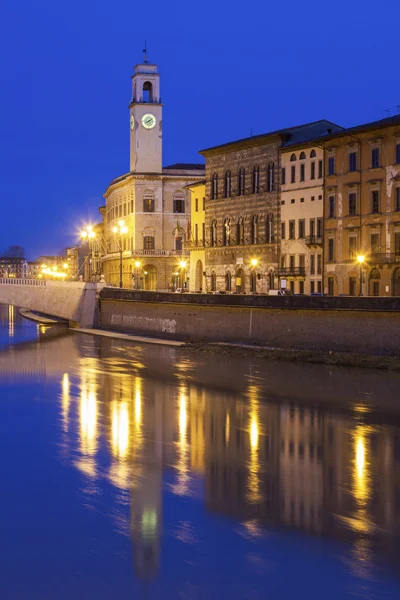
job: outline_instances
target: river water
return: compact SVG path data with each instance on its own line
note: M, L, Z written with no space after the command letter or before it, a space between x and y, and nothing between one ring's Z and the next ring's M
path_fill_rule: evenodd
M238 357L197 353L177 348L134 344L42 327L22 319L16 308L0 306L0 438L1 474L0 525L1 599L18 600L188 599L340 599L345 598L400 599L400 375L386 373L274 362Z

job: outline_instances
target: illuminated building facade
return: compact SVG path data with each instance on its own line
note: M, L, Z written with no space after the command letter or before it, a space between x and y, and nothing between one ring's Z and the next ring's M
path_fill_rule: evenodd
M328 121L323 120L317 122L242 139L201 151L206 160L206 249L206 276L209 282L208 289L242 293L264 293L279 286L281 261L281 196L282 184L281 151L289 145L304 144L311 140L320 138L331 132L333 125Z
M348 129L331 136L323 142L325 159L324 220L324 288L326 293L356 295L360 293L360 275L362 280L361 291L363 295L384 296L400 296L400 115ZM365 259L360 266L357 256L361 256Z

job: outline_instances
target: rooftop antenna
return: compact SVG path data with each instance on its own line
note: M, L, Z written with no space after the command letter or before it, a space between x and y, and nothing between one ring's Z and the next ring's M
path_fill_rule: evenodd
M143 61L144 63L148 63L147 50L147 42L145 39L145 45L143 51Z
M382 111L385 112L387 113L387 119L390 115L390 109L386 109Z
M400 114L400 106L398 103L397 108L397 113Z
M250 133L250 137L254 136L253 135L253 130L251 127Z

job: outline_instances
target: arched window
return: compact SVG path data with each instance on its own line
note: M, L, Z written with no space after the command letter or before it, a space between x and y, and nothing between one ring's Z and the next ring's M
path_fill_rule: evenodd
M306 155L304 151L303 150L300 154L300 160L304 160L306 159Z
M253 244L257 244L258 240L258 218L257 216L253 216L251 217L250 226L250 243Z
M215 272L212 272L211 274L210 281L210 285L211 291L216 291L216 276Z
M243 217L240 217L236 226L236 244L239 245L243 245L244 243L244 222Z
M229 291L230 293L232 284L231 281L231 273L228 271L225 275L225 288L228 293Z
M213 220L211 224L210 231L210 246L216 246L217 244L217 221L215 220Z
M240 168L238 172L238 180L237 184L238 194L240 196L245 194L245 170L244 168Z
M143 83L143 90L142 101L146 103L151 103L153 100L152 90L152 86L151 82L147 81Z
M267 186L266 192L270 192L274 191L274 164L272 161L268 164L267 173Z
M269 213L266 218L265 229L265 238L266 243L273 243L274 239L274 233L273 229L274 227L273 214Z
M379 271L377 268L373 268L370 274L369 279L374 280L380 280L381 278L381 276Z
M211 186L211 199L218 199L218 175L219 174L215 173L212 175Z
M224 197L227 198L231 197L231 171L229 170L225 172L224 181Z
M290 160L291 162L296 161L296 154L292 154Z
M258 165L257 165L253 167L252 186L252 193L254 194L259 193L259 185L260 177L259 179L260 170Z
M144 192L143 197L143 212L154 212L155 208L155 201L153 192L150 190Z
M223 229L223 245L225 246L229 246L230 244L230 239L231 235L230 228L230 221L229 219L225 219Z
M310 154L310 158L314 158L316 157L316 153L314 149L313 149Z

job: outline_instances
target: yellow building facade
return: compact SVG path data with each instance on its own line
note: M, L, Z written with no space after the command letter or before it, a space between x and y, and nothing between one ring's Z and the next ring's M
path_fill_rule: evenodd
M207 287L205 273L206 268L205 261L205 198L206 190L205 179L192 185L188 186L191 196L190 204L191 208L191 236L186 245L190 252L190 269L189 290L192 292L203 292L207 291Z

